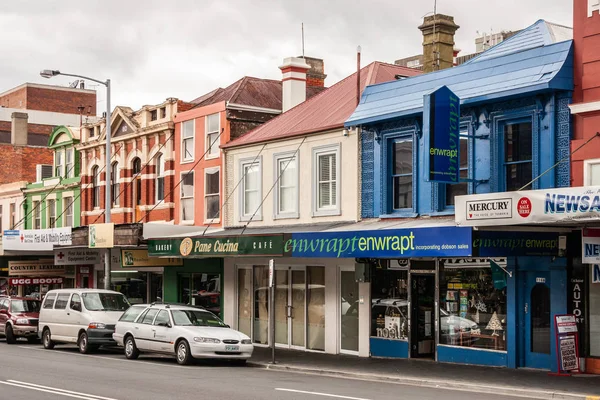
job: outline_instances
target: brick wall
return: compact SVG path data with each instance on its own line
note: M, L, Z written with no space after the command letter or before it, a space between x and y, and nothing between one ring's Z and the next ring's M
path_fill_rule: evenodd
M12 108L25 109L27 102L27 87L23 87L3 96L0 96L0 106L8 108Z
M22 181L34 182L36 179L36 164L53 164L53 154L51 150L46 148L32 147L14 146L7 144L0 144L0 184Z
M91 93L86 91L74 89L68 90L60 88L55 89L51 87L43 88L44 87L26 86L0 97L0 106L13 108L54 112L72 114L79 114L78 107L84 105L86 114L89 106L91 108L90 115L96 115L96 93Z

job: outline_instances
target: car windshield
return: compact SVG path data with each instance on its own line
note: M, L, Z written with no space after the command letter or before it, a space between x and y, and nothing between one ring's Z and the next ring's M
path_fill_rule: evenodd
M12 300L12 312L14 313L31 312L35 313L40 311L40 302L36 301L28 300Z
M172 314L175 325L184 326L193 326L216 327L227 327L218 317L211 313L206 311L194 310L173 310Z
M110 293L84 293L82 296L84 305L87 310L94 311L124 311L128 309L130 305L126 298L122 294Z

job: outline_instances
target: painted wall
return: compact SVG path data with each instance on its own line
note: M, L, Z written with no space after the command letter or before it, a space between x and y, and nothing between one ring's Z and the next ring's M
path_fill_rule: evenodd
M359 172L360 168L358 135L354 131L350 131L349 136L343 136L341 129L324 133L312 134L308 136L285 140L269 142L265 145L261 144L227 150L226 158L227 195L230 199L226 207L226 226L240 226L248 222L241 217L242 185L238 184L243 175L241 163L257 159L261 164L261 191L260 200L264 199L261 209L251 222L251 227L329 222L352 221L359 221ZM338 202L340 206L339 212L332 215L322 216L315 216L316 180L314 166L314 151L332 147L339 147L339 173L338 182L340 182ZM297 151L298 160L297 215L278 216L276 208L277 185L273 186L279 176L276 170L276 157L285 154L292 155Z
M403 118L386 123L364 127L361 138L362 160L362 202L361 211L364 218L384 216L403 217L415 217L421 215L433 215L454 214L454 208L445 204L445 185L425 181L421 162L427 154L428 148L421 135L421 116L414 118ZM469 134L469 165L468 178L476 181L468 183L469 193L484 193L504 191L504 172L502 167L503 131L506 124L516 122L532 122L533 177L540 175L562 158L569 158L570 121L568 105L570 101L570 93L555 93L551 95L520 98L508 101L461 108L461 130L466 129ZM413 137L413 210L401 212L391 212L389 205L392 190L391 178L386 176L391 167L390 155L392 139ZM534 182L533 189L569 186L570 171L568 162L564 162Z
M230 137L230 124L226 117L225 101L176 114L175 123L174 157L175 161L174 173L176 182L180 182L182 173L194 170L194 221L182 221L181 202L181 186L177 190L174 197L175 207L175 224L204 225L209 223L215 227L221 226L221 218L212 220L206 220L204 199L205 187L205 169L210 168L220 168L220 193L223 194L223 179L222 150L216 157L208 158L204 155L207 149L206 130L206 116L220 112L220 127L222 131L219 141L219 145L227 143ZM190 120L194 120L194 158L184 161L182 151L182 123ZM220 205L224 201L220 195Z

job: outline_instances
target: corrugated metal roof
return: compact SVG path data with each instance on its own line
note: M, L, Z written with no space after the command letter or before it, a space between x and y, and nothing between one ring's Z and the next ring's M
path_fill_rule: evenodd
M517 37L517 42L522 42L517 36L527 37L534 41L540 40L539 36L531 35L532 30L539 33L542 25L538 23L484 53L479 57L457 67L394 82L390 82L367 87L363 93L360 104L346 122L346 127L383 121L393 118L421 113L423 106L423 96L441 86L446 84L461 100L461 104L471 104L520 94L546 90L573 90L573 74L572 41L565 41L553 44L539 46L522 51L512 51L516 48L508 42ZM480 58L487 53L495 50L497 56ZM500 49L501 44L508 44L504 49Z
M308 100L302 103L264 124L222 147L227 148L302 135L309 133L322 131L343 126L344 122L351 114L356 106L356 73L353 74ZM378 62L374 62L361 69L361 86L362 90L367 85L396 80L396 74L404 77L417 75L423 73L418 70L395 65Z

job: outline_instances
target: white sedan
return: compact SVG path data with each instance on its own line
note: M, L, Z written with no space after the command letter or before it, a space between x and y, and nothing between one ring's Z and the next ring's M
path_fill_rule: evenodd
M141 352L163 353L175 355L178 363L183 365L188 364L195 358L220 359L229 359L244 363L252 356L253 348L251 339L244 334L232 329L221 321L217 316L206 310L200 308L180 305L151 304L153 305L134 305L125 312L117 323L113 337L117 344L124 347L125 356L129 359L136 359Z

